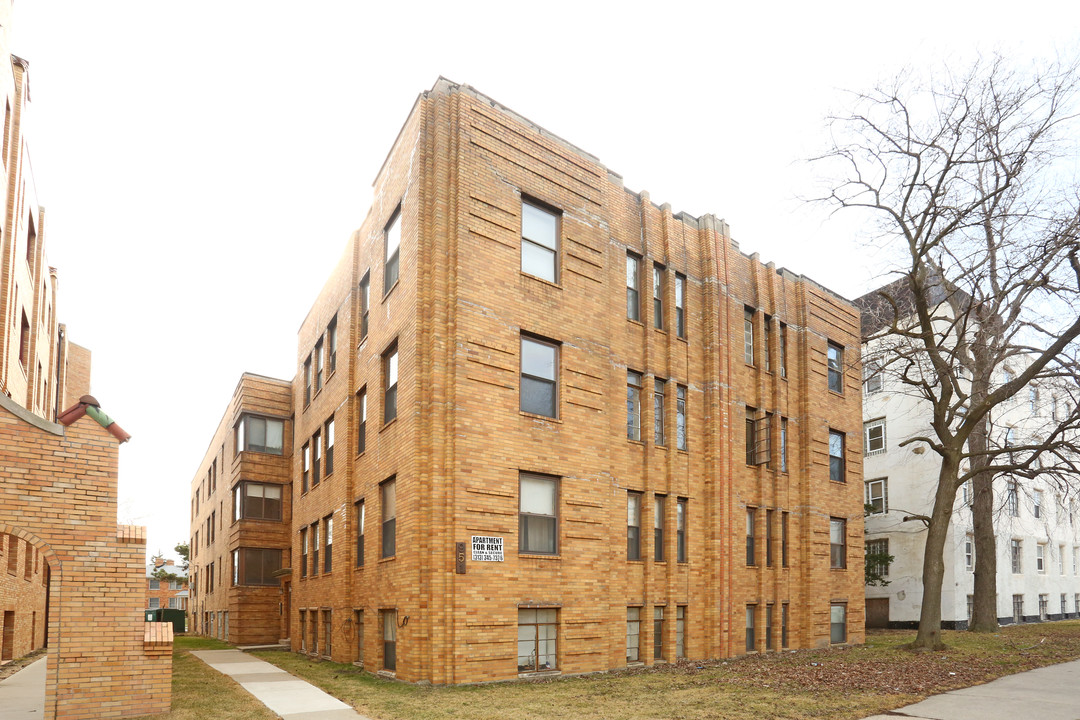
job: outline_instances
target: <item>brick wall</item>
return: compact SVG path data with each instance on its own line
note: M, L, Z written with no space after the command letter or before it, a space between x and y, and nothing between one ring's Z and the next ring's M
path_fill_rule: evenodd
M653 613L663 607L663 655L671 660L678 607L686 612L685 653L694 658L745 653L747 605L754 607L757 651L765 651L766 606L773 605L775 649L786 605L790 648L829 644L831 607L846 609L846 641L862 641L862 574L861 401L857 311L847 302L809 280L740 252L723 220L689 217L624 188L619 177L592 157L469 89L441 82L416 105L375 181L375 200L365 223L349 240L350 267L336 267L298 333L294 473L291 646L325 653L324 612L332 612L332 657L384 668L380 612L396 611L397 677L445 684L516 677L518 608L555 608L558 616L558 669L564 673L603 670L626 665L626 608L641 607L641 658L652 663ZM518 553L519 473L540 472L558 479L558 554L537 556ZM558 418L550 419L520 412L520 345L523 332L558 345ZM521 271L522 199L554 209L559 219L556 277L552 283ZM335 472L304 491L300 450L332 413L337 422ZM333 571L300 569L299 532L329 516L334 518ZM339 325L338 369L307 399L303 369L334 315ZM770 465L747 465L744 436L747 408L772 415ZM476 534L504 538L504 562L467 562L465 575L455 573L454 546ZM396 484L396 554L380 558L380 486L390 477ZM641 441L627 440L627 370L643 373ZM399 357L398 417L384 425L384 362L394 342ZM386 228L400 206L401 242L397 285L385 286ZM641 560L627 560L627 494L642 494ZM627 320L626 266L628 252L641 259L640 321ZM829 480L829 431L845 436L846 483ZM681 497L688 507L688 563L675 562L675 508ZM846 568L830 568L830 520L846 522ZM673 447L677 385L687 392L688 448ZM656 378L664 380L666 441L654 442L653 391ZM664 496L665 560L654 561L652 521L657 496ZM675 273L686 278L687 337L675 333ZM842 347L841 393L828 390L827 346ZM746 517L755 508L758 562L746 565ZM662 322L655 326L651 281L654 264L663 278ZM754 326L755 362L744 359L744 316L750 307ZM364 564L357 568L358 506L366 509ZM369 277L367 336L362 338L359 284ZM787 420L788 470L779 469L780 417ZM366 392L365 451L357 454L361 390ZM787 514L789 566L780 563L780 522ZM766 519L773 520L774 563L765 559ZM786 338L786 373L779 373L780 323ZM363 610L365 643L358 651L356 611ZM764 368L766 315L772 367ZM309 619L301 641L298 612Z
M171 629L160 629L148 640L142 612L145 588L145 533L142 528L117 527L117 439L86 416L66 428L41 420L5 398L0 398L0 523L0 534L12 536L36 549L50 571L46 713L47 719L118 718L167 711L171 696Z

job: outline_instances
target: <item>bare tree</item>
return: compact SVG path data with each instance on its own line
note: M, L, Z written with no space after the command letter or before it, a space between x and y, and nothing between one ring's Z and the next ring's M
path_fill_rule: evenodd
M898 251L897 280L878 291L863 309L871 315L863 328L882 351L866 361L876 363L931 409L928 434L904 440L928 446L941 460L933 506L927 525L923 575L924 594L916 649L942 648L940 625L944 542L959 487L972 480L976 552L975 628L996 627L993 479L1005 474L1027 478L1042 474L1076 484L1078 411L1075 396L1045 431L1006 443L995 435L994 418L1022 389L1047 382L1074 396L1078 377L1077 339L1080 334L1080 263L1077 259L1080 197L1075 179L1066 174L1065 128L1075 119L1070 113L1078 92L1078 68L1059 64L1036 73L1017 73L998 57L926 87L902 78L895 85L856 96L852 114L831 119L835 139L831 151L816 160L829 166L834 182L823 200L839 209L862 209L877 221L885 247ZM1002 373L1010 362L1016 367L1011 376Z

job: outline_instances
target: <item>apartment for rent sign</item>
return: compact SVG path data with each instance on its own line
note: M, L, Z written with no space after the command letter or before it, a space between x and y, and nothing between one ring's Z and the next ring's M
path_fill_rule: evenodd
M504 545L502 537L492 536L472 536L472 560L477 561L500 562L504 561Z

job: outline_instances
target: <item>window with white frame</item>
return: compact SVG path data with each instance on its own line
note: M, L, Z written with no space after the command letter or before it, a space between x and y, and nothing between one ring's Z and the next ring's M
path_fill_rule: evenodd
M1043 493L1040 489L1033 492L1033 513L1035 518L1041 518L1043 509Z
M525 273L552 283L557 282L558 274L559 228L559 217L557 213L533 203L522 200L522 225L521 270Z
M1014 480L1008 480L1006 488L1006 506L1007 514L1012 517L1019 517L1019 494L1017 482Z
M886 422L884 418L880 418L864 423L864 453L868 456L883 453L886 449Z
M966 534L964 542L964 547L965 569L972 572L974 568L974 539L972 534Z
M865 482L866 498L865 502L871 515L882 514L888 512L887 482L887 478L878 478Z
M1046 543L1038 543L1036 547L1036 569L1038 573L1046 573Z
M877 363L868 363L863 367L864 385L864 391L867 395L879 392L883 389L883 372Z
M1010 542L1010 556L1012 573L1017 574L1022 573L1022 541L1018 539L1012 539Z

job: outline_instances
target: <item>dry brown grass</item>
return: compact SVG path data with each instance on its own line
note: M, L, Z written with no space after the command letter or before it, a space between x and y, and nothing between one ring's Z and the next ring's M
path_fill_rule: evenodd
M939 653L912 653L901 647L912 640L915 632L885 631L871 633L865 646L767 654L737 659L626 670L590 676L448 688L417 686L381 679L347 664L313 661L299 655L274 651L254 653L354 706L359 712L381 720L538 720L555 716L585 719L676 720L787 718L857 719L915 702L931 694L981 683L1001 676L1080 657L1080 620L1006 628L992 635L952 632L944 633L949 649Z

